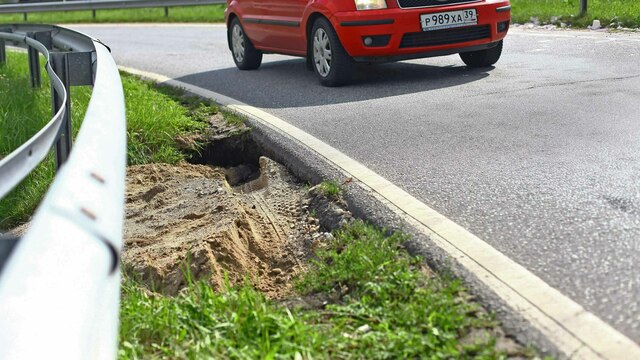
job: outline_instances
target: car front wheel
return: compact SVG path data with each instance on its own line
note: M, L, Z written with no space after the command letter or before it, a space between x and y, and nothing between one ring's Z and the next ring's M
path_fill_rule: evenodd
M330 22L324 18L318 18L314 23L311 34L311 48L312 66L322 85L330 87L344 85L350 80L353 66L353 60L344 49L337 35Z
M487 67L492 65L496 63L500 58L502 51L504 41L500 40L497 45L491 48L477 51L465 52L459 54L462 60L468 67L473 68Z
M258 68L261 64L263 55L261 51L255 48L246 34L238 19L239 18L234 18L229 26L228 35L229 43L232 53L234 61L237 67L242 70L253 70Z

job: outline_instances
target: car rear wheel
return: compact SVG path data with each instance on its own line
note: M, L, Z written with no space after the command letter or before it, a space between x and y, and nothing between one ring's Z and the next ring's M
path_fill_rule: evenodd
M492 65L496 63L500 58L502 51L503 46L503 42L501 39L496 46L489 49L481 50L477 51L465 52L459 54L462 60L468 67L472 68L487 67Z
M255 48L247 36L242 27L238 18L234 18L232 21L228 31L228 38L234 61L237 67L242 70L254 70L260 67L263 55L261 51L256 49Z
M350 80L353 66L353 60L344 49L337 35L330 22L324 18L318 18L314 23L311 34L311 48L312 66L322 85L330 87L344 85Z

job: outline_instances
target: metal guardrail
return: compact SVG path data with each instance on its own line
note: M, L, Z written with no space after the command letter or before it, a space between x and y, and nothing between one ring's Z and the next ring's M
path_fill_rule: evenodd
M125 171L126 163L126 128L123 90L117 67L106 46L83 34L56 26L38 25L0 25L0 49L4 50L5 42L26 46L47 58L46 70L51 78L54 115L50 122L32 138L0 162L0 198L43 159L69 123L69 87L89 81L93 86L93 92L80 130L73 148L35 214L26 235L14 242L11 251L0 251L7 257L0 271L0 359L112 359L116 357L120 283L119 256L122 246ZM37 77L32 66L32 79Z
M55 140L59 138L58 134L67 112L63 106L58 109L54 108L54 115L50 122L34 136L13 152L0 161L0 200L21 181L44 159ZM56 74L51 66L49 49L43 44L31 38L26 34L14 33L13 28L9 27L0 28L0 63L6 62L5 44L8 39L19 43L23 43L29 46L30 69L32 74L32 85L35 85L36 75L39 79L39 64L38 70L34 70L32 51L36 51L36 60L38 52L42 53L48 61L46 69L51 79L52 101L63 104L68 102L68 92L61 80Z
M226 0L92 0L81 0L79 1L54 2L38 3L12 4L0 5L0 14L24 13L26 22L26 14L40 12L71 11L90 10L94 11L94 18L96 10L115 9L150 8L159 7L165 7L165 16L168 16L168 7L176 7L219 4L227 4Z

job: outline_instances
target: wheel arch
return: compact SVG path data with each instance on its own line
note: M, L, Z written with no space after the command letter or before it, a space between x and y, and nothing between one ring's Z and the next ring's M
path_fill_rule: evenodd
M234 12L229 12L229 14L227 16L226 23L227 27L229 26L232 20L238 17L238 15Z
M308 59L311 55L312 48L311 46L312 36L311 31L312 33L313 26L316 20L320 18L324 18L330 22L329 18L319 11L313 11L307 18L305 25L305 35L306 51Z

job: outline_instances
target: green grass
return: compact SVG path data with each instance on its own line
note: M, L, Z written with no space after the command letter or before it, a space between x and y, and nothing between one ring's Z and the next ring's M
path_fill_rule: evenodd
M129 277L125 280L122 301L119 359L164 358L181 359L216 358L249 359L396 359L402 358L463 359L493 359L504 357L494 349L494 340L489 338L479 342L463 344L460 340L473 329L490 329L496 325L490 317L478 311L478 306L467 301L460 282L427 275L422 269L421 260L410 256L400 247L405 238L398 234L388 236L370 226L359 222L335 234L335 240L318 254L309 271L298 280L297 288L302 296L332 299L325 307L306 309L267 300L248 284L217 294L204 282L194 282L177 296L169 297L144 290Z
M207 125L208 116L220 110L216 107L203 102L187 104L181 102L171 95L163 93L154 83L142 80L125 74L121 74L125 95L127 110L128 148L129 165L136 165L150 163L167 163L174 164L186 157L177 146L175 139L179 136L186 136L190 134L203 132Z
M595 19L600 20L603 26L607 26L611 23L615 23L616 28L619 21L623 27L636 27L640 26L640 1L634 0L588 0L588 13L582 18L577 17L579 12L580 4L580 0L511 0L512 8L512 22L521 23L529 22L531 17L537 17L542 23L549 23L552 17L558 17L558 24L562 21L579 27L583 27L591 23Z
M188 93L183 89L165 85L158 85L154 87L159 92L179 101L185 108L189 109L189 116L196 121L207 122L211 115L219 112L223 117L226 123L232 126L240 127L245 125L246 117L237 113L221 108L213 102L198 96L195 96Z
M227 5L207 5L203 6L179 7L169 8L169 16L165 17L163 8L132 9L114 10L97 10L96 15L94 19L91 11L74 11L66 12L34 13L28 15L28 22L35 23L52 23L56 24L71 23L119 23L142 22L201 22L205 23L220 22L224 22L224 10ZM19 23L24 21L22 14L2 14L0 17L0 23Z
M156 162L175 163L185 158L174 140L179 137L202 132L207 126L208 117L219 111L217 107L205 102L184 104L169 95L159 91L154 84L140 80L132 76L122 74L122 79L126 101L128 136L128 164L142 164ZM43 85L41 89L31 89L26 55L22 53L8 52L7 65L0 67L0 157L8 154L37 132L51 118L50 97L48 78L43 70ZM42 164L5 198L0 201L0 229L8 229L27 221L46 191L54 176L54 158L50 155ZM89 87L71 88L73 133L78 130L91 94Z
M42 69L42 87L38 89L31 89L28 65L25 54L19 53L7 52L7 65L0 65L0 122L0 157L5 156L18 147L41 129L51 118L51 112L49 82L46 72ZM54 160L51 153L41 165L36 168L20 185L0 201L0 229L10 228L26 220L40 201L54 175ZM72 88L72 119L82 119L92 91L88 87ZM79 129L80 121L72 121L74 136Z
M331 180L325 180L318 185L318 190L325 196L329 198L334 198L338 197L342 190L340 185L337 181Z
M226 110L222 110L222 112L227 123L232 126L239 127L246 124L246 117L242 115L235 112Z
M233 289L221 295L216 294L205 282L192 283L189 289L174 298L148 294L130 280L124 283L122 296L119 359L149 359L158 358L181 359L218 358L256 358L274 351L293 353L297 351L304 353L311 352L319 347L319 337L311 333L311 327L292 315L268 302L263 296L248 286Z

